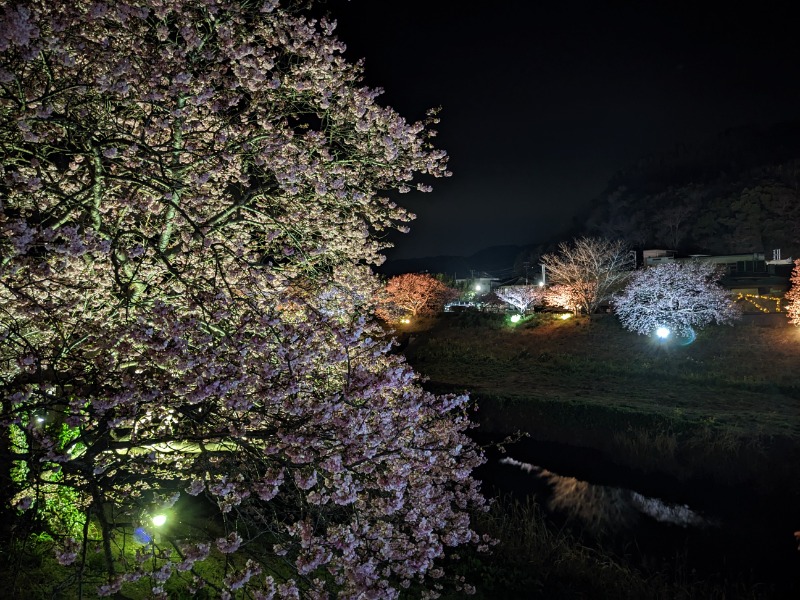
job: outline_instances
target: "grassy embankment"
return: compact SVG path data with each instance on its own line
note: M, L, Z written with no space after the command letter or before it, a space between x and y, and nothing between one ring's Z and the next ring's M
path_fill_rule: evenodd
M446 315L413 331L404 352L413 366L430 380L424 385L435 392L469 392L477 405L475 417L483 434L495 435L523 431L537 440L562 443L595 451L621 466L687 484L738 485L792 503L800 492L800 330L790 327L784 314L748 315L733 327L711 327L699 333L693 343L661 342L624 331L613 316L563 320L554 315L535 315L514 326L501 315ZM477 598L598 598L745 599L785 597L788 588L742 574L699 574L680 556L656 569L647 568L552 525L534 505L502 500L486 515L477 517L476 528L501 541L490 557L472 557L472 581L479 581Z
M537 314L514 326L502 315L464 314L443 316L426 330L415 332L404 353L415 368L430 379L425 386L439 392L469 392L478 405L475 417L484 433L528 432L535 439L560 442L600 451L621 465L647 472L662 473L685 481L700 477L721 484L747 484L766 491L800 490L800 337L800 330L789 325L784 314L747 315L734 326L715 326L702 330L692 343L683 345L676 340L661 342L625 331L612 315L562 320L557 315Z

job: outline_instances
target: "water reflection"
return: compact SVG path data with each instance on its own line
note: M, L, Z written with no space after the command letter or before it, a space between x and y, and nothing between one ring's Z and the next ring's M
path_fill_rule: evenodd
M538 485L537 498L548 510L579 521L584 528L598 533L636 525L643 516L651 518L659 522L684 527L702 527L709 524L706 519L685 505L678 505L665 502L657 498L651 498L634 491L622 488L594 484L571 477L562 476L537 466L507 457L500 460L501 464L516 467L536 478Z

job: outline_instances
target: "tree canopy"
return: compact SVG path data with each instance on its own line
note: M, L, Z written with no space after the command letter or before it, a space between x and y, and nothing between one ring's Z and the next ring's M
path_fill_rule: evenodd
M519 311L524 312L535 305L542 304L544 297L544 291L541 286L533 285L516 285L514 286L504 286L495 290L495 295L501 300Z
M792 324L800 327L800 259L796 259L794 267L792 271L791 280L792 287L786 294L787 305L786 306L786 312Z
M381 293L378 310L379 316L387 321L395 321L405 316L414 316L434 314L442 309L445 302L454 295L454 291L442 282L429 274L407 273L390 278Z
M5 449L13 462L4 474L17 519L47 530L56 542L58 559L81 579L96 537L108 572L103 595L148 579L153 597L165 597L174 586L208 586L222 597L244 589L254 597L394 597L410 583L434 590L444 549L477 540L469 525L469 510L484 504L470 471L483 460L467 435L466 397L428 395L400 357L390 356L372 317L378 282L368 265L381 262L382 233L413 218L385 194L427 188L418 175L447 176L446 155L428 142L435 117L413 124L377 101L380 92L361 85L362 66L346 62L332 22L311 20L274 2L139 0L109 3L29 1L0 11L0 231L0 412ZM153 514L193 500L215 507L214 528L187 536L174 529L165 542L154 538ZM67 523L58 507L65 497L77 516ZM206 559L225 565L217 571L197 568Z
M614 301L615 311L624 327L639 334L653 334L658 327L664 327L680 336L690 335L694 327L701 328L711 323L724 324L732 323L740 315L728 291L718 284L719 272L714 264L708 262L692 261L690 262L668 263L646 268L635 272L625 289Z

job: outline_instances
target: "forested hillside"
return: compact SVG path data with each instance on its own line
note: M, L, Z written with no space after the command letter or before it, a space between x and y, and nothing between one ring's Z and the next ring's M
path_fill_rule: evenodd
M773 249L781 249L783 258L800 255L800 123L785 123L761 129L749 128L730 130L705 143L690 147L682 146L667 154L649 157L631 168L617 174L611 181L605 193L593 203L585 221L585 231L593 235L624 239L638 248L657 247L677 250L682 252L725 253L765 252L771 258Z

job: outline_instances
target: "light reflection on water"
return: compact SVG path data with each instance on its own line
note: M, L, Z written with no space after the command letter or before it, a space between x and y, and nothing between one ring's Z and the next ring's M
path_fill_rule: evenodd
M640 517L647 516L659 522L684 527L702 527L710 524L707 520L687 506L668 503L656 498L647 497L637 492L622 488L594 484L571 477L562 476L537 466L507 457L500 460L501 464L517 467L523 471L529 473L548 486L549 491L545 498L540 498L548 510L559 513L578 521L586 528L597 532L633 526Z

